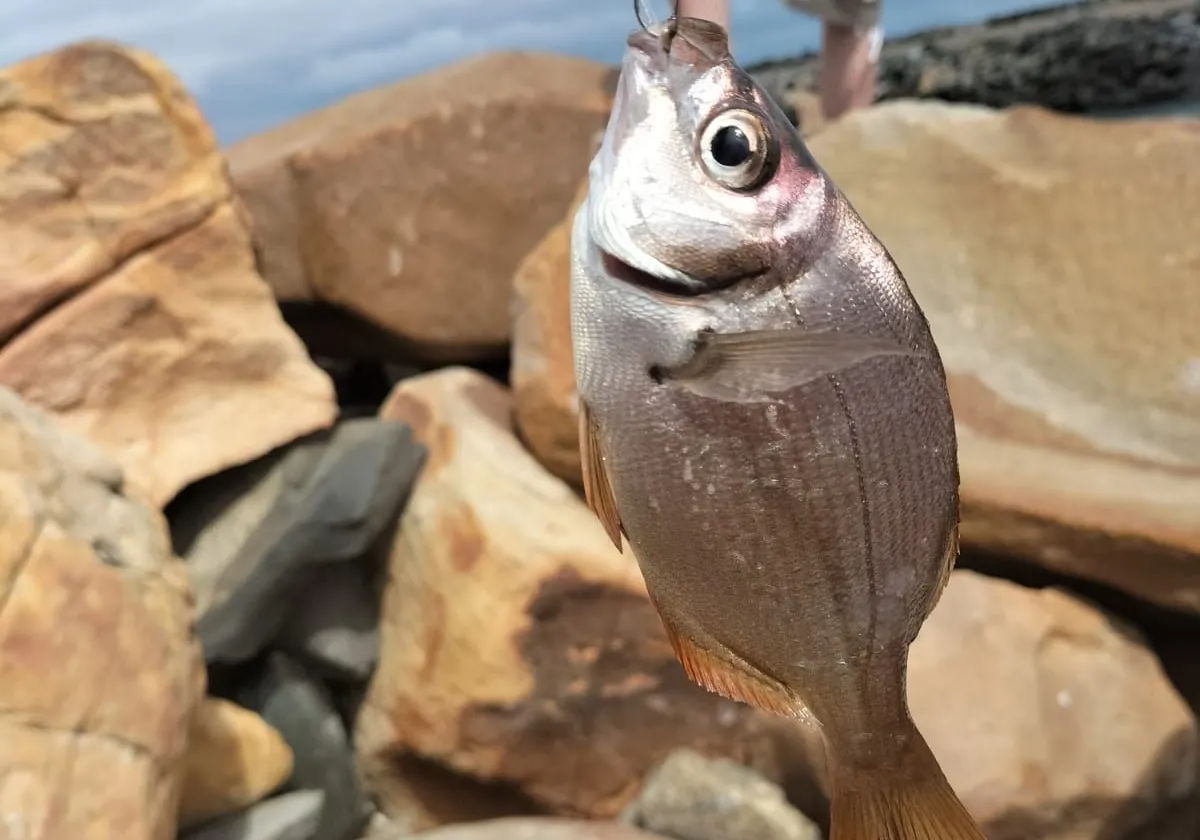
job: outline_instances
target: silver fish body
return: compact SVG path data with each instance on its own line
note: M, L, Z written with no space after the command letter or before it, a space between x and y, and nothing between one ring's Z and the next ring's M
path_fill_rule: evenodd
M907 649L938 598L957 552L958 476L954 423L942 364L926 320L890 256L811 156L782 113L728 55L721 29L684 18L669 53L649 31L631 35L605 140L591 165L589 195L575 216L572 234L572 331L589 485L611 495L611 517L628 539L658 609L692 677L714 690L786 714L810 714L822 727L830 760L842 767L847 790L869 769L936 774L907 745L918 736L908 715L904 686ZM755 159L748 169L724 165L752 145ZM977 837L963 833L883 834L879 837Z

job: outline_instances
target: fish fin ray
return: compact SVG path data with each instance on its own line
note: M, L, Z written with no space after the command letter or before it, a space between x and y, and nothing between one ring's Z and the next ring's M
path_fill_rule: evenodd
M609 477L606 470L603 451L599 439L599 429L586 402L582 398L579 402L579 434L583 483L586 503L599 520L608 536L619 552L623 552L622 539L623 529Z
M901 344L894 339L865 336L848 332L795 329L766 329L732 333L703 332L697 337L695 354L687 362L664 371L664 375L696 393L723 401L746 402L761 400L765 394L785 391L879 356L917 356L919 352Z
M899 765L865 771L845 767L831 760L830 840L986 840L985 835L962 803L945 777L935 757L914 725Z
M683 633L659 610L659 614L676 656L690 680L710 692L730 700L742 702L757 709L786 717L798 717L803 707L802 702L778 682L759 672L746 662L728 660L738 658L732 655L719 656L703 648Z

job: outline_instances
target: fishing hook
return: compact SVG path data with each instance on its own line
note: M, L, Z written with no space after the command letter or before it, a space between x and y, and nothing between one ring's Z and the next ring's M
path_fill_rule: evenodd
M660 43L664 51L669 53L671 44L677 32L678 26L678 0L671 0L672 11L660 35ZM634 0L634 8L636 20L643 30L649 32L649 27L642 15L642 0Z

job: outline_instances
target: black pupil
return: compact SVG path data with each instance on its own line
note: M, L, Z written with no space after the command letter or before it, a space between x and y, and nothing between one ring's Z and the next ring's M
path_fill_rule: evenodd
M719 164L726 167L737 167L747 162L751 156L751 147L749 139L743 130L734 124L722 128L716 132L711 141L711 152L714 160Z

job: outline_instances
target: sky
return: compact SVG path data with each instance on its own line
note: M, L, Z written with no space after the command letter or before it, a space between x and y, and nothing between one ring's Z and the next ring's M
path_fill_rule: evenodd
M0 0L0 67L83 38L109 38L153 51L182 78L225 145L361 90L397 80L478 53L501 48L567 53L616 64L635 21L630 0ZM798 54L815 48L820 34L817 22L784 6L779 0L733 0L733 50L743 63ZM934 26L977 21L995 15L1048 5L1051 0L897 0L883 3L883 24L886 35L898 35ZM654 0L652 6L662 18L666 0Z

